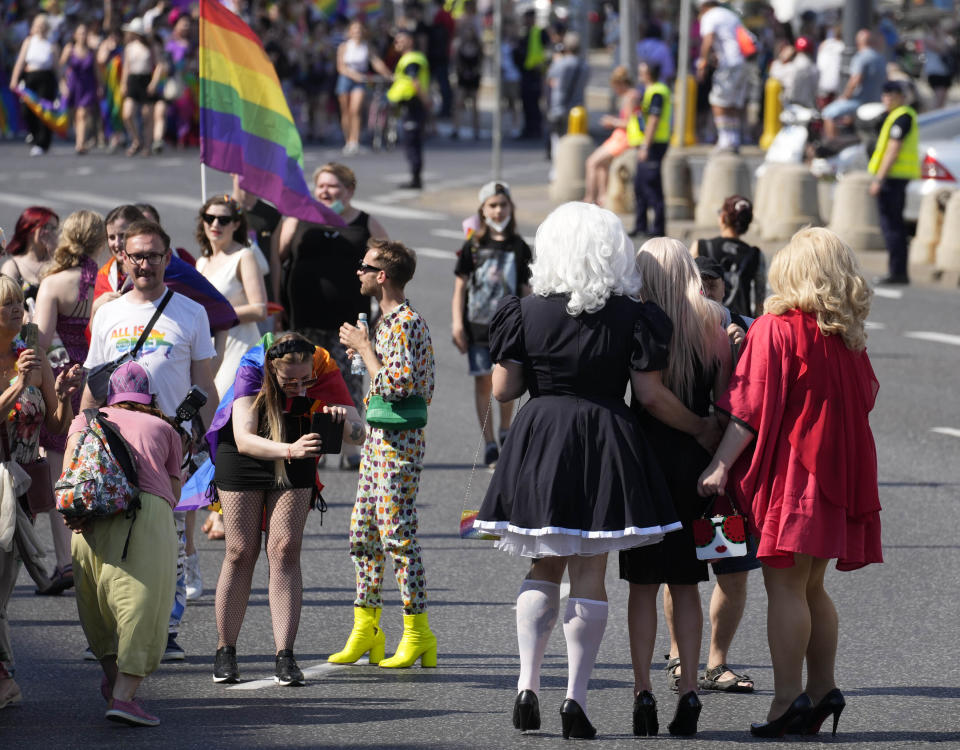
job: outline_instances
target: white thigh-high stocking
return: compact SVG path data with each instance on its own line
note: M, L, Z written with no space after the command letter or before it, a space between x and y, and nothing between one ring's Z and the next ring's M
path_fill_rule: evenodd
M526 579L521 585L516 607L517 636L521 667L518 682L518 691L531 690L538 694L540 686L540 670L549 637L558 619L560 592L559 584L540 580Z
M608 602L577 598L570 598L564 616L563 629L567 645L568 659L568 684L566 697L575 700L585 711L587 686L596 659L606 626L608 611Z

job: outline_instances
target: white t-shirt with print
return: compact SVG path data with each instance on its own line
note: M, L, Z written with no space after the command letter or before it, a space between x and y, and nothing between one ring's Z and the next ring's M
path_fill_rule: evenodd
M714 42L712 49L716 56L718 68L728 68L742 64L744 60L737 37L737 29L740 25L740 19L733 11L722 7L713 7L706 11L700 20L700 34L702 38L710 34L714 34Z
M174 293L137 356L137 360L149 374L152 387L156 393L158 406L167 416L174 417L177 407L191 389L191 361L210 359L217 356L211 339L208 318L204 307L183 295ZM148 303L136 304L129 302L127 296L121 296L100 308L93 320L89 352L83 367L88 369L112 360L133 349L143 330L155 312L163 297Z

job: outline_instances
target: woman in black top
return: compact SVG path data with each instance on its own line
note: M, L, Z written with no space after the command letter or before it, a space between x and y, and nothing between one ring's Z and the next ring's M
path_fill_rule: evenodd
M766 296L766 268L764 256L758 248L739 239L746 232L753 218L753 207L751 202L743 196L734 195L726 198L718 214L718 221L721 231L718 237L695 241L690 250L693 257L703 256L715 259L723 267L725 290L723 304L734 313L754 319L762 314L763 303Z

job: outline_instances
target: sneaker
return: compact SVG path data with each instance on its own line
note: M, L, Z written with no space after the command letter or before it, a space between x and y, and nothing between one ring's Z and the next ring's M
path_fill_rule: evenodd
M32 157L42 156L45 152L39 145L35 145L31 147L29 154Z
M203 584L199 568L198 553L196 550L193 554L186 556L185 561L186 597L188 601L200 598L203 594Z
M178 661L182 661L186 659L185 652L176 641L176 634L169 634L167 643L162 660L163 662Z
M276 656L275 682L282 686L305 686L305 681L303 673L298 666L293 654L293 650L288 649L280 651Z
M232 646L224 646L217 649L215 655L213 681L216 683L234 684L239 682L239 671L236 658L236 648Z
M114 699L106 712L105 717L109 720L133 726L156 726L160 724L160 719L149 713L135 700L127 702Z
M496 442L487 442L484 453L484 464L487 466L493 466L497 461L499 457L499 450Z
M82 657L84 661L98 661L97 657L93 653L91 648L88 646L83 653Z

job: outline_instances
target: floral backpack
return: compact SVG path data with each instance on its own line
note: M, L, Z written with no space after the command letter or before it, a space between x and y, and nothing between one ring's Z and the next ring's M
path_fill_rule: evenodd
M140 505L140 493L133 451L116 426L97 409L84 410L87 424L66 468L55 485L57 510L66 518L94 520L122 513L131 519L131 528L124 546L122 560L125 560L133 523Z

